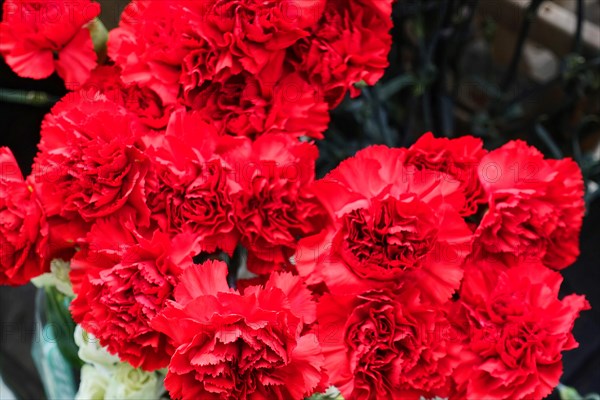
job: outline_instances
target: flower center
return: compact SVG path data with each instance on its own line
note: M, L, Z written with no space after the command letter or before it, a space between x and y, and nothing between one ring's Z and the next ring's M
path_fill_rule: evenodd
M336 252L351 270L361 277L369 277L382 280L392 279L407 269L418 267L419 262L431 252L437 240L438 231L436 217L432 210L425 204L410 194L401 199L390 198L383 200L374 200L370 207L354 210L346 214L343 218L342 227L334 239L334 248ZM380 273L373 277L374 270Z

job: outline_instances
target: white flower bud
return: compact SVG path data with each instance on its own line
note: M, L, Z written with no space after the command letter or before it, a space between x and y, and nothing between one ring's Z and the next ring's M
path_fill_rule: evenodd
M70 297L74 297L74 293L72 287L69 276L70 268L70 263L61 259L55 259L51 261L50 266L51 272L43 274L31 280L33 284L38 287L48 287L55 286L58 291Z
M86 364L81 368L81 381L79 389L74 400L104 400L107 387L109 383L109 378L105 371L96 368L92 365Z
M92 335L83 330L81 326L77 324L75 331L74 338L75 342L79 348L78 355L81 360L87 363L89 363L101 369L106 369L121 361L118 356L110 354L105 348L101 346L99 340Z
M162 375L156 372L149 372L134 368L130 365L126 363L121 363L111 370L110 382L105 395L105 400L155 400L160 398L164 391Z

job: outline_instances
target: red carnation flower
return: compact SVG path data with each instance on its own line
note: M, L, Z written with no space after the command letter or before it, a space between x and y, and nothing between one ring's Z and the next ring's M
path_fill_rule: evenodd
M460 189L465 197L465 204L461 212L461 216L468 216L477 212L478 205L485 202L485 193L477 175L479 163L486 152L483 148L482 140L467 136L455 139L439 138L434 138L433 134L429 132L420 137L415 144L406 151L406 160L407 168L415 167L414 173L421 173L429 171L438 171L445 174L447 178L460 182Z
M25 284L31 279L45 272L49 271L47 255L48 247L48 225L44 214L31 184L24 180L18 165L12 153L8 148L2 147L0 153L0 285L11 285L15 286Z
M327 222L326 212L309 186L314 180L314 164L317 157L317 149L313 143L301 142L287 135L263 135L253 143L251 156L236 165L235 176L242 188L235 196L235 222L242 236L241 241L249 251L248 267L251 271L260 274L270 272L277 265L286 265L296 250L298 239L318 232Z
M40 150L34 166L34 174L36 183L39 187L41 201L47 214L51 216L59 216L67 220L80 220L90 224L100 217L106 217L130 208L136 211L139 225L149 224L149 210L145 203L144 180L150 166L140 139L146 130L135 116L116 104L101 96L94 102L70 102L68 98L57 104L43 122L41 134Z
M559 301L558 294L562 278L559 274L535 263L523 263L502 271L485 264L476 263L465 270L465 277L460 295L461 301L469 317L470 325L467 339L470 352L464 353L461 369L454 375L458 384L460 397L495 399L522 399L543 398L549 394L558 383L562 372L562 351L576 348L577 344L571 333L574 322L582 310L589 309L589 305L583 296L570 295Z
M355 85L362 81L370 85L374 84L383 76L384 70L388 65L387 57L393 42L389 33L392 27L391 10L392 0L334 0L327 2L322 18L312 29L312 35L297 42L293 49L293 53L298 60L294 63L298 70L307 73L310 82L318 86L332 109L339 104L348 90L354 98L361 92Z
M21 77L37 79L48 78L55 70L66 83L83 84L89 76L91 70L95 67L97 58L88 27L89 23L100 14L100 4L87 0L63 1L5 0L3 7L3 20L0 24L0 52L9 66Z
M325 283L331 292L336 294L359 293L374 287L394 285L398 282L410 282L423 288L425 297L441 302L447 300L459 285L462 275L462 260L470 249L472 234L458 212L464 208L464 197L460 190L460 183L439 173L417 174L408 173L403 163L405 151L381 146L373 146L360 152L354 157L343 162L324 179L315 183L313 189L330 212L334 220L333 228L301 241L296 256L296 265L299 272L311 284Z
M132 2L125 8L118 28L114 29L109 33L108 48L108 55L122 71L122 79L124 83L131 84L136 83L141 86L150 88L159 95L164 105L176 104L179 90L179 82L182 62L190 50L196 47L201 38L194 30L200 24L199 16L187 6L194 5L188 0L157 1L142 1L138 0Z
M421 300L418 290L401 287L393 289L373 290L357 295L323 295L318 305L319 337L331 383L339 388L344 398L372 400L381 399L418 399L438 396L447 397L452 387L452 374L459 361L460 343L453 341L446 331L449 326L443 309L436 305Z
M153 175L147 181L146 192L153 219L163 231L173 234L188 232L196 238L199 246L198 251L214 252L218 248L232 255L238 243L239 235L234 223L232 196L240 190L240 186L229 176L232 169L215 153L220 143L220 138L212 127L204 123L195 115L179 112L173 115L165 137L148 151L152 163Z
M78 289L78 293L70 308L74 319L88 332L92 333L112 353L136 367L140 367L146 370L153 370L166 367L174 350L168 337L152 328L149 323L164 307L168 299L172 299L174 287L179 283L178 278L182 271L192 264L192 240L188 237L182 236L170 239L168 235L156 232L151 239L136 237L136 243L120 244L120 260L108 268L87 269L87 275ZM95 250L86 254L110 260L112 249ZM94 265L96 261L92 259L83 260L85 264ZM103 243L101 239L91 241L96 244Z
M554 269L562 269L573 263L579 253L579 237L584 211L582 172L572 159L552 160L545 160L540 152L521 141L514 141L490 153L481 160L479 171L479 177L486 191L489 204L489 209L484 216L475 234L476 238L474 248L481 253L478 257L495 256L501 260L511 259L515 257L540 260L547 266Z
M288 273L272 275L264 287L247 287L243 294L228 288L226 280L227 266L223 263L211 261L189 268L182 275L181 282L175 291L175 301L170 302L163 312L153 320L153 327L169 336L176 346L165 381L165 386L174 399L219 399L232 398L298 400L310 395L317 389L323 378L323 358L316 336L312 333L305 333L306 324L315 321L315 305L308 290L304 288L300 279Z

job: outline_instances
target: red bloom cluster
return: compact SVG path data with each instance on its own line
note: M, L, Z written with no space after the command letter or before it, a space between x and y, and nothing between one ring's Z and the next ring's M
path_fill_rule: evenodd
M161 1L134 0L125 9L118 28L109 33L108 54L113 67L92 72L104 44L100 38L93 44L90 31L99 30L94 21L100 12L99 4L88 0L65 1L7 0L4 4L3 20L0 24L0 53L19 76L37 79L45 78L57 71L69 88L96 87L101 77L101 91L110 86L116 96L131 102L152 128L164 128L170 110L177 106L197 111L205 121L217 127L220 133L254 138L263 134L282 133L299 137L321 138L329 120L328 111L341 102L347 91L357 97L360 85L376 83L384 73L391 44L391 0L375 1L368 0L258 1L252 0L220 1L173 0ZM110 69L119 71L115 76Z
M331 383L339 388L346 399L418 399L424 397L521 399L542 398L557 384L561 371L561 352L577 346L570 332L580 311L590 307L582 296L573 295L561 300L557 299L561 276L551 269L563 268L575 259L583 211L581 174L573 160L545 160L539 152L518 141L486 154L477 138L436 139L428 133L409 149L392 149L382 146L369 147L344 162L323 179L314 183L315 192L328 210L333 223L319 233L301 240L295 258L297 271L317 293L325 293L318 304L319 337Z
M315 303L298 279L287 274L268 276L273 270L294 270L291 260L300 238L319 232L330 221L312 188L317 146L298 137L320 137L327 125L329 106L298 57L301 52L291 47L328 22L320 17L324 4L289 3L285 4L245 2L230 4L177 1L132 3L123 14L120 28L111 33L109 51L113 64L96 66L88 26L99 10L54 29L48 20L20 21L21 9L8 8L1 28L36 32L36 40L14 33L10 49L2 42L4 58L18 71L9 58L21 51L15 43L21 40L35 57L52 56L41 68L29 59L29 77L42 78L53 72L51 59L56 59L56 68L72 90L43 121L40 145L31 176L25 182L9 152L4 148L0 209L2 213L2 283L18 285L48 270L52 258L71 260L71 279L76 296L71 308L74 319L124 361L151 371L181 360L176 351L182 343L151 324L175 296L175 289L197 255L232 254L239 245L246 249L248 270L261 275L259 281L268 282L264 288L247 289L237 302L248 302L253 289L258 303L244 317L249 328L261 330L276 322L279 326L261 346L245 333L238 338L255 348L241 382L221 392L280 398L299 398L325 386L323 366L314 364L314 357L322 357L316 335L307 333L315 319ZM363 78L373 83L377 79L363 76L361 63L348 62L351 73L337 75L335 84L350 87ZM169 381L186 380L178 396L190 398L198 383L176 367ZM390 29L390 14L385 25L370 18L362 29ZM225 324L234 312L234 304L218 308ZM43 12L50 3L23 2L23 7ZM61 33L48 49L42 39L55 32ZM291 309L285 312L278 303L269 305L277 297ZM57 1L61 18L69 4ZM67 62L76 50L80 64ZM268 363L272 371L257 375ZM253 325L255 317L264 321L260 327ZM272 359L263 351L274 348ZM378 54L385 59L389 46ZM90 50L94 63L87 62Z
M488 154L476 138L437 139L428 133L408 150L373 145L343 162L323 179L314 181L315 145L283 134L266 134L256 138L223 136L197 112L173 110L165 132L148 128L133 111L97 92L97 102L74 105L63 100L45 120L34 174L24 181L11 154L3 149L0 211L2 215L2 282L17 285L44 271L52 257L71 259L71 278L76 296L71 308L74 319L111 351L133 365L152 370L169 366L166 384L173 398L259 398L298 399L334 384L347 399L492 398L543 398L559 382L563 351L577 347L571 332L576 317L590 306L582 296L572 295L559 301L560 270L576 257L583 209L581 174L572 160L551 161L521 142L512 142ZM241 283L239 292L227 286L227 265L219 260L193 265L196 254L232 253L239 245L247 249L247 267L259 278Z
M205 124L198 113L189 114L182 111L174 113L166 133L149 151L152 162L153 175L146 188L152 219L164 232L191 232L198 240L198 251L213 252L218 249L231 254L239 242L248 249L248 266L251 271L261 274L268 273L275 268L289 264L289 258L295 253L298 238L317 232L327 220L326 213L309 186L314 181L314 168L317 152L315 145L308 142L300 142L288 135L264 135L253 142L247 137L233 138L218 135L213 126Z
M0 53L8 64L18 75L26 78L41 79L46 78L56 71L66 83L83 85L88 78L92 69L96 66L97 59L89 28L91 22L100 14L100 4L89 0L50 1L37 0L5 0L3 7L3 18L0 24Z
M374 84L383 74L391 44L391 0L373 2L360 0L344 1L299 1L295 0L258 2L253 0L223 1L195 1L185 0L163 1L138 1L131 3L125 11L119 27L110 33L109 56L122 70L122 81L153 89L166 105L181 104L198 111L202 118L216 126L221 133L239 136L255 137L268 133L284 133L295 136L321 138L329 119L328 110L338 104L349 89L354 96L360 93L355 84L362 82Z
M381 77L390 45L391 0L237 1L207 0L133 1L124 12L119 27L110 33L109 64L92 69L88 24L98 13L95 3L84 2L93 12L53 27L47 19L29 21L50 2L6 1L0 51L17 73L40 78L56 70L79 84L45 118L32 175L24 180L10 151L0 148L0 284L19 285L48 270L51 259L69 260L75 298L71 304L72 318L121 359L149 371L169 367L165 385L174 399L301 399L335 384L346 399L495 398L541 398L550 392L560 379L562 351L576 347L571 331L578 314L589 306L581 295L558 299L559 271L578 256L578 236L583 214L583 185L580 171L572 160L547 160L536 150L517 140L488 153L477 138L439 139L428 133L407 150L373 145L345 161L321 180L315 180L316 145L307 138L321 138L330 110L347 94L358 95L357 83L373 84ZM237 280L239 291L228 286L238 278L234 266L213 259L239 258L256 279ZM52 2L61 10L68 2Z
M518 141L486 154L477 139L434 139L430 133L408 150L373 146L348 159L322 180L314 181L315 146L286 135L264 135L253 142L249 138L222 136L197 113L174 111L165 133L148 129L132 112L102 96L90 110L61 102L45 120L35 174L24 182L10 154L5 151L2 166L17 173L2 175L3 244L11 247L3 253L3 273L11 284L19 283L42 271L49 258L71 246L73 283L77 296L72 305L73 318L122 359L149 370L170 366L166 386L175 398L246 396L250 398L301 398L328 383L336 385L348 399L444 397L542 398L557 384L561 370L561 352L577 346L570 332L578 313L589 306L583 297L574 295L558 300L560 276L556 271L575 257L582 214L582 183L579 171L571 160L552 161ZM241 292L229 290L226 265L216 261L193 267L192 257L202 252L231 252L240 244L248 249L248 268L263 275L264 286L248 286ZM321 299L316 304L306 285ZM110 133L99 123L110 121Z
M247 249L249 270L261 274L291 267L290 257L296 252L298 238L317 233L327 221L327 214L310 187L314 180L314 165L318 150L313 143L299 141L290 135L274 134L263 135L254 142L247 137L222 136L197 113L178 110L173 112L165 132L148 128L135 112L97 92L95 101L72 102L68 97L55 106L42 125L40 148L28 186L23 180L14 161L9 166L18 176L6 175L6 184L19 185L19 190L1 192L8 211L21 219L7 219L8 241L16 248L2 253L4 258L11 256L2 272L14 278L7 283L21 284L46 270L50 260L58 257L71 260L71 278L77 297L72 306L73 318L111 351L132 364L150 370L167 367L173 350L170 340L150 327L150 323L171 298L182 273L196 255L222 252L232 255L239 244ZM36 262L39 267L27 266L24 262ZM13 258L23 258L18 264Z

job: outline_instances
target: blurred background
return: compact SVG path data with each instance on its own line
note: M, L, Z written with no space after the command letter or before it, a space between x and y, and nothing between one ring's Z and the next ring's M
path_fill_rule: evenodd
M574 293L585 294L592 306L577 322L574 333L581 347L564 354L564 374L560 382L574 387L582 394L600 391L600 211L600 15L600 0L398 0L394 7L393 47L389 57L390 65L379 85L364 89L361 97L346 100L334 111L326 139L318 143L321 152L317 172L321 177L341 161L368 145L379 143L391 146L409 146L424 132L431 131L437 136L475 135L483 139L488 149L497 147L512 139L521 138L553 158L572 157L579 163L585 177L587 210L581 235L581 255L576 263L564 271L563 295ZM67 92L57 75L41 81L18 78L0 59L0 146L10 146L25 175L29 172L39 138L40 122L54 102ZM43 391L29 353L33 334L34 288L30 285L18 288L0 287L0 371L3 380L17 399L44 399ZM102 20L108 29L116 26L126 0L104 0L102 4ZM0 399L10 399L8 392L0 383Z

